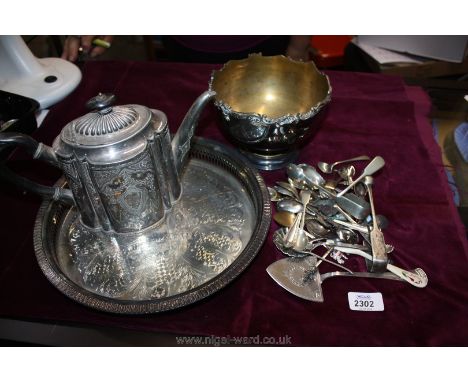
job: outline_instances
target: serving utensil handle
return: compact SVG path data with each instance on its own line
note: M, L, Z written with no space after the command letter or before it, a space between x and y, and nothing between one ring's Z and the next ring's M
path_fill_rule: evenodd
M369 159L371 158L365 155L361 155L363 156L360 156L344 160L335 162L331 165L331 169L333 170L336 165L341 164L357 161L367 160L371 160Z
M362 179L366 176L372 175L373 174L382 168L385 164L385 162L383 158L379 156L376 156L365 168L360 176L351 183L343 190L337 194L338 198L342 196L347 192L356 184Z

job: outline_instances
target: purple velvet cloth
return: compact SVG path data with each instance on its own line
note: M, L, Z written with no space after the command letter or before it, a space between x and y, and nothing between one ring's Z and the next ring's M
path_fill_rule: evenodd
M362 154L383 156L387 165L375 178L375 198L377 212L386 215L391 223L385 233L386 241L396 247L392 255L395 265L410 269L421 266L430 278L426 289L417 289L405 283L381 280L331 279L323 284L325 302L321 304L299 299L278 286L265 271L267 265L284 256L272 245L272 233L279 227L272 221L269 235L264 246L247 270L229 285L205 300L174 311L142 316L121 316L92 310L65 297L49 283L37 265L32 245L32 231L40 200L32 195L24 195L6 184L1 184L0 316L31 320L50 320L81 325L89 324L148 331L194 335L237 336L290 336L293 345L361 346L468 345L468 330L466 324L468 313L468 253L465 232L450 196L444 175L438 147L432 137L427 115L430 105L428 98L419 88L409 88L398 78L381 75L329 72L334 94L322 126L314 138L303 148L298 162L315 163L320 160L330 162ZM48 145L67 122L85 113L84 103L99 92L111 92L117 95L119 104L136 103L163 110L167 114L171 127L175 131L192 102L206 88L213 65L134 62L90 62L84 68L83 81L75 92L53 108L35 137ZM347 299L348 291L383 293L385 308L384 312L356 312L349 309ZM17 155L14 167L35 179L51 184L61 175L59 171L44 164L30 161L23 155ZM215 109L210 105L203 114L196 134L227 143L220 131ZM283 169L272 172L261 172L268 186L286 177ZM354 258L349 264L357 269L364 265Z

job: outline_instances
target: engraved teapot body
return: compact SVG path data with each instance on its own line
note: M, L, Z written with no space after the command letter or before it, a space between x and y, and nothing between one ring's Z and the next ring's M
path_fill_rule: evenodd
M202 110L215 93L207 91L196 100L188 112L172 141L170 135L167 118L163 112L138 105L112 106L115 96L101 94L88 101L87 105L93 111L67 124L53 142L52 147L45 146L28 136L16 133L0 133L0 143L2 147L13 145L22 145L32 153L34 158L47 161L63 170L69 189L41 186L14 174L4 166L0 169L0 175L4 178L45 197L76 205L80 213L82 224L93 229L101 229L118 233L137 232L163 220L166 211L177 201L182 192L179 176L190 147L190 141Z

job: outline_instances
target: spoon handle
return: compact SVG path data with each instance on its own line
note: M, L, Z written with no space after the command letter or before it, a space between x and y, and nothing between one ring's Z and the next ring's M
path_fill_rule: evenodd
M417 268L413 271L405 270L396 266L392 264L387 264L386 269L389 271L415 287L422 288L426 287L428 283L428 279L426 274L421 268ZM362 250L351 248L336 246L334 248L342 252L347 253L359 255L372 261L372 256ZM380 272L375 274L381 274Z
M293 247L296 240L297 234L298 229L302 219L303 212L297 214L293 225L288 230L288 232L284 240L284 246L287 248L291 248Z
M330 167L333 172L333 169L336 165L350 162L366 160L370 160L370 157L366 156L367 155L364 155L360 156L344 160L335 162Z
M337 198L338 197L342 196L347 192L357 183L363 178L366 176L374 174L376 172L382 168L385 164L385 163L384 159L380 156L376 156L365 168L360 176L357 178L343 190L337 194Z
M300 192L300 196L301 202L303 205L302 219L300 224L300 228L303 229L304 228L306 211L308 203L309 203L312 194L310 190L303 190Z
M373 226L373 230L379 230L379 228L377 222L374 203L373 196L373 194L371 185L366 183L367 191L368 191L369 201L371 208L372 220Z
M326 262L339 268L342 269L351 274L353 274L353 271L333 261L327 259L326 256L328 256L328 252L325 256L322 256L318 255L311 251L298 251L298 252L315 256L316 258ZM316 266L317 267L319 263L317 263Z
M426 274L421 268L417 268L413 271L408 271L398 267L391 264L387 264L387 270L398 276L405 281L416 287L421 288L426 287L428 283L428 279Z
M390 272L379 273L361 272L356 272L350 273L338 271L333 271L335 272L330 272L321 274L321 279L322 283L327 279L333 277L351 277L366 278L389 279L387 280L403 281L401 278Z
M348 221L349 222L353 224L357 224L355 220L345 211L336 203L335 203L333 207L337 209Z
M343 221L336 219L331 220L336 224L355 230L356 230L361 233L367 234L368 232L368 231L367 227L365 227L356 223L352 223Z
M372 255L372 262L369 270L372 272L383 272L387 267L388 263L388 259L384 237L382 232L378 229L372 229L369 234L371 243Z
M333 250L333 248L329 248L320 260L317 262L316 267L318 267L325 259Z
M359 249L342 246L334 246L334 250L335 249L344 253L346 253L358 255L363 257L371 261L372 261L372 256L368 253Z
M319 184L313 184L311 185L317 188L321 191L325 193L329 198L335 198L336 196L335 194L321 185Z

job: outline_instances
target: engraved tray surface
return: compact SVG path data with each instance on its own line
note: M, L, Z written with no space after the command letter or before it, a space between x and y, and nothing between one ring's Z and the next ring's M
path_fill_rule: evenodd
M194 138L190 158L181 176L183 191L181 198L160 223L137 234L116 234L88 229L82 225L76 209L56 202L48 201L43 202L37 216L34 231L34 243L37 260L46 277L63 293L78 302L96 309L117 313L141 314L170 310L193 303L214 293L229 283L243 271L257 254L267 235L271 217L271 211L267 189L260 175L249 167L237 152L221 144L201 138ZM65 179L60 179L58 185L66 186Z

